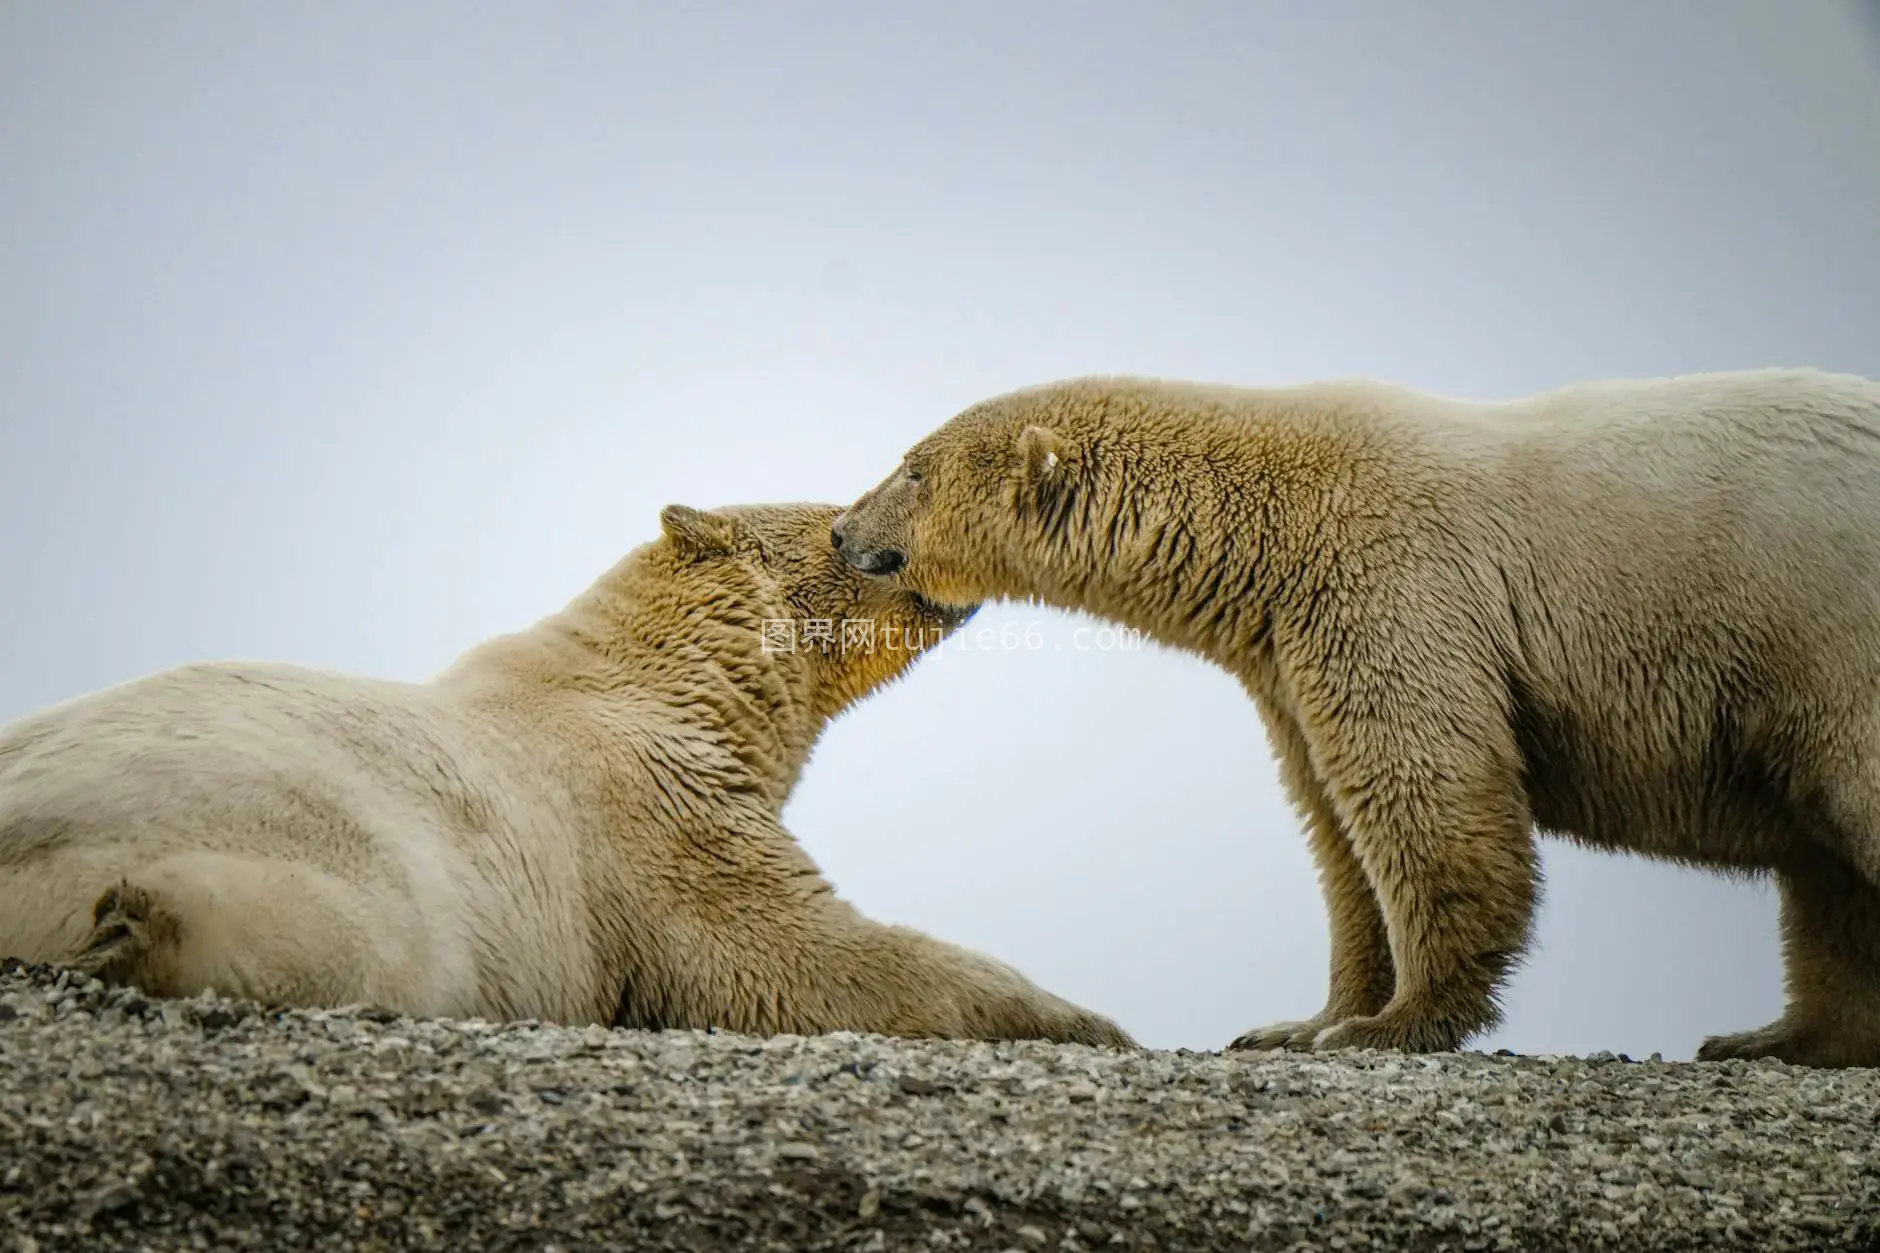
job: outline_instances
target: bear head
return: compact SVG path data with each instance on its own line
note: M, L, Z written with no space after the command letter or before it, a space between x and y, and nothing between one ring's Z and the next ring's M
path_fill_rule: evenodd
M1062 564L1062 538L1083 481L1084 461L1070 411L1059 413L1021 393L981 403L955 417L911 448L895 471L842 512L831 531L830 542L852 568L917 593L934 605L976 604L1006 597L1039 595Z
M895 678L964 623L978 606L935 603L912 589L871 578L841 558L828 542L838 505L803 503L728 506L707 511L676 504L662 510L661 523L669 576L677 580L692 603L709 607L721 624L729 614L776 665L794 661L805 669L816 715L827 720Z

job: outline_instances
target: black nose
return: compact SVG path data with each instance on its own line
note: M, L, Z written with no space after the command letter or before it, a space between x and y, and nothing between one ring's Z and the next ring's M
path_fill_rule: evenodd
M833 526L830 533L832 545L837 551L842 551L844 540L839 526Z

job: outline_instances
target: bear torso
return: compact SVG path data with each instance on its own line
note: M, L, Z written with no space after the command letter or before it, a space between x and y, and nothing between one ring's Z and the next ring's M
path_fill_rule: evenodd
M117 858L145 862L164 850L281 857L386 892L386 908L406 912L434 983L425 993L435 1013L469 1014L501 1007L548 1017L568 1014L555 989L594 983L600 972L586 918L577 816L551 771L498 725L481 721L463 702L432 688L278 664L208 663L177 668L68 702L11 724L0 744L0 867L30 875L36 854L78 848L93 874ZM55 925L82 935L89 901L75 894ZM67 877L77 871L67 856L58 868Z
M1335 582L1353 597L1430 596L1440 585L1451 638L1494 664L1520 745L1536 823L1596 845L1732 867L1765 861L1771 824L1808 827L1853 856L1855 840L1832 807L1805 810L1809 794L1832 789L1824 776L1846 768L1846 742L1880 726L1880 385L1815 371L1771 370L1578 385L1500 404L1451 401L1400 388L1355 386L1330 408L1387 452L1367 487L1387 497L1394 579L1365 575ZM1401 617L1430 612L1411 599L1390 609ZM1350 543L1350 531L1332 523L1332 546ZM1356 619L1380 606L1352 607Z

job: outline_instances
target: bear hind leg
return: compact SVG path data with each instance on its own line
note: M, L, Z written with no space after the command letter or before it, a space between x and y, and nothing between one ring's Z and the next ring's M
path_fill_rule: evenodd
M1824 850L1816 850L1777 869L1787 1000L1783 1016L1759 1029L1707 1038L1696 1052L1699 1061L1766 1058L1815 1067L1880 1066L1880 889L1851 864Z
M133 985L152 997L189 997L206 990L272 1006L331 1007L366 1004L409 1013L439 1012L422 976L421 943L415 929L397 925L409 904L347 883L309 865L222 854L193 853L162 860L113 884L94 903L92 930L70 964L109 983Z

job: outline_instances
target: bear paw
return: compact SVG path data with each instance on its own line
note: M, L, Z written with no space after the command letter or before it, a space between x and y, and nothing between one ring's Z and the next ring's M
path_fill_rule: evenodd
M1785 1019L1779 1019L1760 1028L1743 1032L1707 1037L1696 1051L1696 1061L1709 1061L1771 1059L1798 1066L1823 1067L1872 1066L1880 1063L1880 1041L1853 1041L1798 1026Z
M1062 1044L1077 1044L1124 1051L1140 1051L1142 1046L1110 1018L1043 992L1003 1003L988 1017L983 1010L939 1032L943 1037L1013 1040L1040 1040Z
M1087 1011L1079 1011L1054 1024L1053 1039L1059 1042L1081 1044L1124 1051L1140 1051L1141 1045L1109 1018Z
M1378 1015L1347 1018L1318 1032L1310 1047L1316 1051L1339 1049L1368 1049L1417 1053L1454 1051L1460 1046L1462 1033L1429 1016L1387 1012Z
M1283 1050L1308 1051L1319 1034L1334 1021L1322 1015L1311 1019L1276 1023L1244 1032L1228 1045L1228 1051L1262 1051Z

